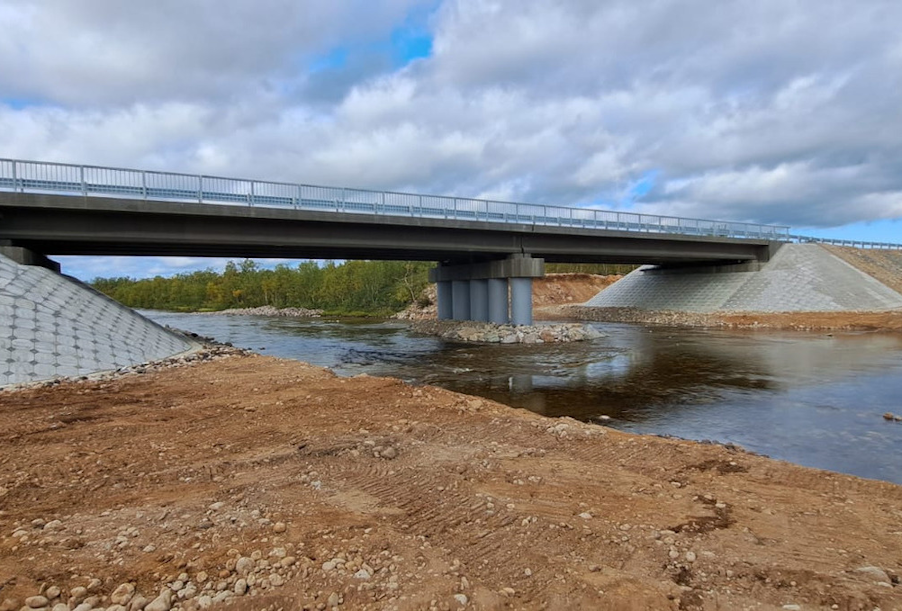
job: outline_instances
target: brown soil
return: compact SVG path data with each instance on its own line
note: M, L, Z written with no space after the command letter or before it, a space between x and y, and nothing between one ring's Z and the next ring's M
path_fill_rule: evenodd
M98 578L93 587L101 597L129 579L149 598L183 572L193 581L234 587L236 558L259 552L256 569L268 571L285 555L296 557L279 588L256 581L251 593L225 609L324 608L330 597L347 609L457 609L463 593L468 609L784 609L902 609L902 486L798 467L726 447L627 434L570 420L556 420L432 387L413 387L396 380L364 377L344 379L307 364L249 355L98 382L73 383L0 394L0 598L23 599L52 584L67 590ZM370 579L353 576L363 567L373 569Z
M902 250L890 250L868 249L822 245L828 251L865 273L873 277L902 295Z
M548 274L542 278L535 279L533 283L533 304L536 308L555 305L574 303L584 303L606 288L623 277L619 275L610 275L606 276L581 273L558 273L556 274Z
M595 308L576 306L566 306L545 312L548 318L575 319L609 322L619 322L679 326L811 330L902 331L902 311L862 312L797 312L775 313L737 312L698 313L669 311L651 311L634 308Z

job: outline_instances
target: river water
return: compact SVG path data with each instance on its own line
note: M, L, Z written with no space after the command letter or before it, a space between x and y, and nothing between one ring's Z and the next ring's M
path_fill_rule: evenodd
M341 321L143 312L160 323L275 356L296 359L330 368L340 375L392 376L414 383L426 383L487 398L549 416L568 416L628 431L737 444L755 452L809 466L902 483L902 423L886 422L881 415L886 412L902 413L902 335L870 333L818 333L680 329L602 323L595 325L606 337L589 342L540 345L463 345L411 333L403 321L345 320Z

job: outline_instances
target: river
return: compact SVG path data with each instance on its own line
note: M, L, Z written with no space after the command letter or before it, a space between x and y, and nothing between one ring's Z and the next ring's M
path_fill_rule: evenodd
M343 376L362 374L396 377L412 383L430 384L486 398L554 417L569 416L632 432L738 444L752 451L799 464L902 484L902 423L886 422L883 412L902 413L902 335L894 334L677 329L616 324L595 324L605 337L589 342L540 345L463 345L415 334L401 321L298 319L143 312L160 323L275 356L301 360L329 368Z

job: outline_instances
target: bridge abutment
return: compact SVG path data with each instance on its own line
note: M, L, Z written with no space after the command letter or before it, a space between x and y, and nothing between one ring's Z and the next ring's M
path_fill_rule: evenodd
M532 279L544 276L544 259L536 258L523 254L516 254L500 260L459 264L452 263L444 264L430 271L430 281L436 282L438 314L439 320L469 320L502 324L532 324Z
M21 265L38 266L59 273L61 270L60 264L50 259L44 255L23 247L12 245L4 241L0 241L0 255L5 257Z

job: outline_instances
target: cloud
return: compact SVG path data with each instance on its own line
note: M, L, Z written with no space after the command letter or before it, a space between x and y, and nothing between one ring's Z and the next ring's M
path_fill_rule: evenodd
M170 0L134 6L107 0L78 2L9 0L0 6L0 92L0 156L129 166L301 182L489 197L551 204L637 207L645 212L820 227L902 218L902 112L902 50L897 33L902 4L886 0L856 2L701 0L626 1L400 0L378 3L349 0L325 3L272 0L254 4L233 0L187 3Z

